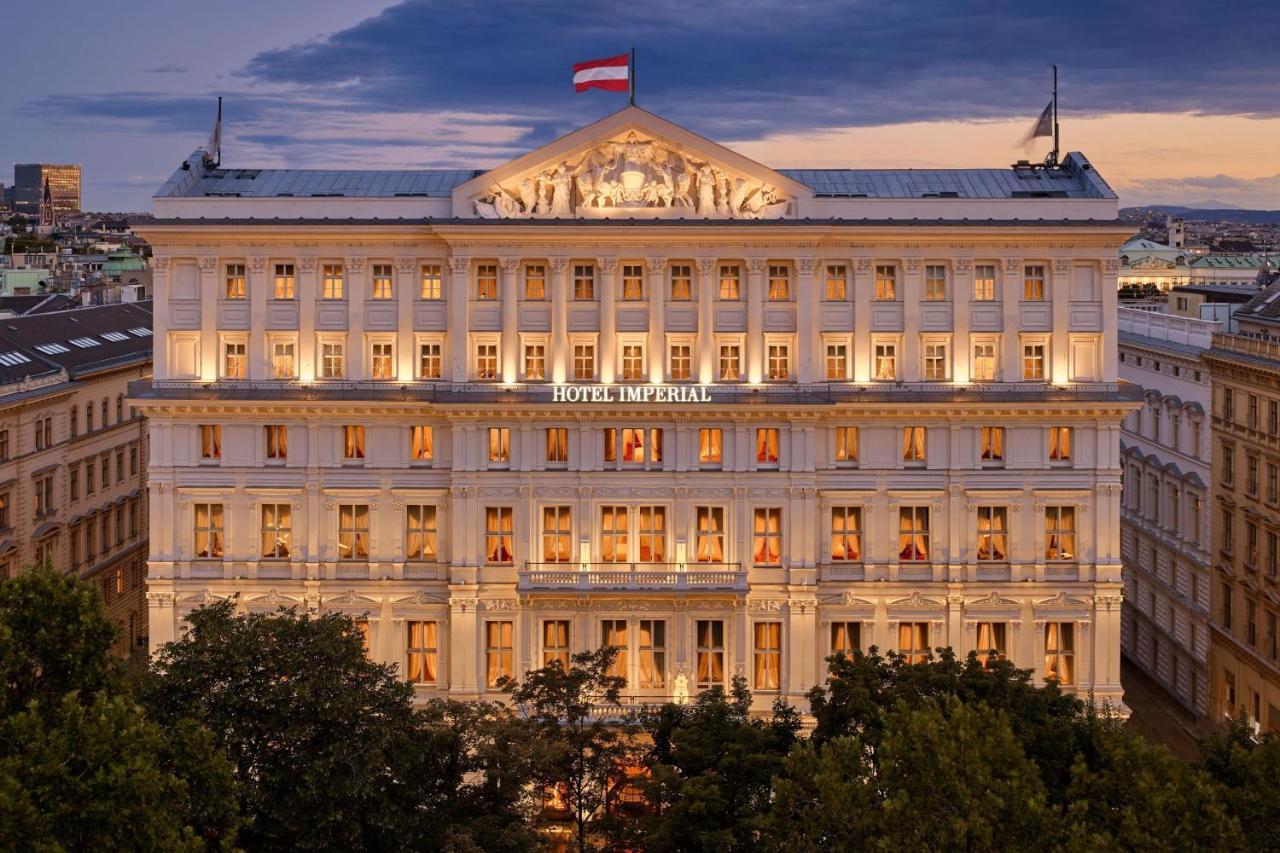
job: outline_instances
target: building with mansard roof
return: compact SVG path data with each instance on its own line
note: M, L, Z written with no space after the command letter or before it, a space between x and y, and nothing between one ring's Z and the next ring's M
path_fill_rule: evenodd
M150 643L175 637L186 612L227 597L249 612L287 606L352 614L366 626L370 655L396 665L421 698L490 696L500 679L602 644L617 645L627 704L684 698L742 675L764 710L778 695L800 706L833 652L876 647L917 659L940 646L1000 656L1097 700L1121 704L1120 425L1141 400L1117 375L1117 250L1132 230L1116 220L1117 197L1085 157L1072 152L1056 167L945 170L773 169L632 106L491 170L334 171L210 168L198 150L155 195L155 218L136 227L154 249L155 372L131 393L151 421Z

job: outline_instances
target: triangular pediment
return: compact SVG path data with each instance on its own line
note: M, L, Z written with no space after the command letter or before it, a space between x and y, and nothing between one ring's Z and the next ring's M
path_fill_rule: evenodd
M454 215L461 218L514 219L686 218L735 219L778 219L796 215L796 201L812 194L807 187L744 156L639 108L630 106L462 184L454 190Z

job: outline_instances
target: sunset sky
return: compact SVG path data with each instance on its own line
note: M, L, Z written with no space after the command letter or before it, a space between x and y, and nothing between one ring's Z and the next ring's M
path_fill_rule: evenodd
M228 166L318 168L489 167L625 105L625 95L596 91L575 95L570 85L571 63L637 49L638 104L774 167L992 167L1044 156L1046 144L1024 149L1020 141L1049 97L1050 64L1060 64L1063 148L1084 151L1127 204L1219 202L1246 207L1280 209L1280 72L1264 49L1250 49L1250 34L1280 33L1280 2L1079 2L1067 3L900 1L573 2L386 0L131 0L121 4L51 0L23 6L20 27L7 27L8 85L0 89L0 182L9 183L13 162L83 163L85 206L101 210L148 210L151 193L210 132L216 95L226 97L223 163Z

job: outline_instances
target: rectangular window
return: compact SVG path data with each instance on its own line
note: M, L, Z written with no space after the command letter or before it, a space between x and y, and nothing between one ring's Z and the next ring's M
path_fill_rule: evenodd
M607 428L603 431L604 445L604 462L620 462L626 464L643 464L646 460L645 444L647 439L649 446L647 458L649 462L662 462L662 429L652 429L647 431L642 428L623 428L618 430Z
M442 267L438 264L423 264L421 270L419 297L423 300L437 301L442 299Z
M68 468L69 482L69 500L73 502L79 500L79 470L78 466Z
M511 439L511 428L488 428L488 462L508 463L511 461L510 443Z
M665 686L666 643L666 620L642 619L639 623L638 645L639 687L643 689L661 688Z
M371 379L376 380L391 380L396 378L395 373L394 344L388 342L372 343L370 364L371 372Z
M390 300L394 298L393 278L392 265L388 264L372 264L371 295L372 300Z
M367 560L369 555L369 510L366 504L339 504L338 509L338 559L343 560Z
M1005 427L981 427L981 434L980 459L984 462L1003 462L1004 458L1005 434Z
M531 301L541 301L546 299L546 275L545 266L540 264L525 265L525 299Z
M548 506L543 508L542 517L542 558L544 562L567 562L572 559L571 546L571 508L567 506Z
M721 428L699 428L699 464L704 465L720 465L723 460L723 434Z
M827 344L826 349L826 380L831 381L845 381L848 377L848 347L844 344Z
M719 349L719 381L724 382L737 382L742 380L741 365L741 351L739 345L721 345Z
M434 434L433 427L428 425L416 425L411 427L410 438L410 458L414 461L430 461L434 459Z
M976 556L979 561L1003 562L1008 560L1008 509L1004 507L978 506L977 511L977 543Z
M1234 397L1233 390L1228 387L1223 389L1223 419L1230 423L1234 423Z
M545 461L549 463L564 464L568 463L567 428L546 428L546 450Z
M881 343L874 346L873 379L879 381L895 381L897 377L896 343Z
M493 564L510 564L513 560L513 510L509 507L488 507L486 511L486 526L485 545L487 562Z
M1049 462L1066 462L1072 460L1073 431L1071 427L1051 427L1049 434Z
M405 554L408 561L436 561L438 553L438 545L437 506L412 504L406 506L406 537Z
M287 425L264 425L266 456L267 460L286 460L288 453Z
M345 375L345 344L341 342L333 342L327 341L322 343L321 348L322 361L321 366L321 379L342 379Z
M193 507L194 541L194 556L198 559L222 559L224 552L224 509L222 503L195 503Z
M725 667L725 643L724 622L720 620L696 620L696 684L699 689L705 689L724 683Z
M1008 624L1003 622L978 622L975 650L979 659L986 666L990 666L993 661L999 661L1008 660Z
M278 380L284 380L293 379L297 376L295 360L295 347L293 341L277 341L273 343L272 350L273 377Z
M10 508L11 502L10 497L10 491L0 492L0 529L7 529L11 527L10 514ZM92 489L87 492L92 494Z
M670 349L670 377L672 381L692 381L692 347L687 344L671 344Z
M753 683L754 689L775 691L780 689L781 651L781 622L756 622L754 626L754 650Z
M219 459L221 455L221 425L199 425L201 459ZM107 478L104 476L104 486Z
M621 301L639 301L644 299L644 273L643 266L639 264L622 264Z
M627 681L629 665L627 657L627 622L623 619L606 619L601 621L601 645L615 649L616 655L607 674Z
M1050 506L1045 508L1045 559L1049 561L1074 561L1076 557L1076 539L1075 508L1070 506Z
M752 551L754 565L781 565L782 537L782 509L776 508L756 508L753 513L753 536Z
M845 301L847 297L847 274L845 265L826 265L826 274L825 297L827 301Z
M644 351L643 345L633 344L622 345L622 380L627 381L643 381L646 377Z
M278 300L294 300L296 295L295 265L286 263L279 263L274 265L273 287L273 299Z
M476 349L476 378L480 381L493 381L498 379L499 369L498 348L496 344L477 344Z
M1050 622L1045 625L1045 655L1044 670L1046 679L1054 679L1063 685L1075 685L1074 650L1074 623L1066 622Z
M695 507L696 529L695 556L697 562L724 563L724 543L725 539L724 512L723 507Z
M996 362L995 345L991 343L979 343L974 345L973 358L971 369L971 376L974 382L990 382L995 381L996 373Z
M880 301L896 301L896 267L892 265L877 265L875 269L875 300Z
M996 297L995 278L995 266L988 264L979 264L974 266L974 301L981 302L995 301Z
M573 380L587 382L592 381L595 376L595 344L575 344L573 348Z
M898 558L902 561L924 562L929 560L930 548L929 507L912 506L899 508L899 529Z
M949 377L949 370L948 347L946 343L926 343L924 347L924 380L929 381L946 381Z
M498 298L497 264L479 264L476 271L476 299L483 301L492 301Z
M767 300L772 301L788 301L790 297L790 277L789 268L784 265L768 265L768 283Z
M544 620L542 624L542 666L545 667L557 664L564 670L568 671L571 653L569 639L570 622L566 620Z
M929 635L929 622L900 622L898 629L898 653L903 656L908 664L926 663L930 658Z
M225 270L225 286L224 297L228 300L242 300L246 298L246 281L245 264L227 264Z
M1046 300L1045 277L1045 267L1041 265L1024 265L1024 301L1042 301Z
M51 473L34 479L34 490L36 499L35 514L37 519L55 511L53 499L53 477ZM106 459L104 456L103 477L104 487L106 482Z
M526 381L537 382L546 381L546 347L542 344L527 344L524 348L524 377Z
M859 428L854 426L840 426L835 428L835 460L837 464L850 465L858 463L859 454Z
M233 380L242 380L247 378L247 364L246 343L225 343L224 349L223 378ZM92 409L86 408L87 430L92 430L91 420L92 416Z
M830 560L841 562L860 562L862 557L861 541L862 517L861 507L831 507L831 525Z
M677 264L670 267L670 297L672 301L692 301L692 274L690 265Z
M323 264L322 269L322 300L340 300L345 298L345 290L343 268L341 264Z
M419 378L426 380L439 380L442 376L442 349L440 343L424 343L419 345Z
M1023 349L1023 381L1044 381L1046 377L1046 369L1045 344L1024 344Z
M666 559L666 537L665 506L641 506L638 511L638 527L637 538L639 563L663 563Z
M365 459L365 425L343 425L343 447L344 459L349 460Z
M738 265L721 265L719 279L719 300L734 301L741 299L740 276L740 269Z
M770 344L767 348L767 380L772 381L787 381L790 377L789 345L783 344Z
M578 264L573 267L573 298L577 301L591 301L595 299L595 284L594 266L589 264Z
M909 426L903 428L902 453L903 462L908 464L923 465L927 459L926 428L921 426Z
M852 657L856 651L861 650L861 623L854 621L836 621L831 623L830 646L831 655L843 654L848 657Z
M407 624L406 657L406 670L409 682L416 684L436 684L438 679L439 643L438 623L434 621L409 620Z
M281 560L288 559L291 553L291 507L287 502L261 505L261 539L260 556L266 560Z
M778 428L757 428L756 433L756 462L765 465L777 465L779 461L779 453L780 437Z
M944 265L930 264L925 266L924 273L924 301L943 301L947 300L946 277L946 269Z
M512 678L514 673L514 623L510 621L487 621L485 625L485 638L486 684L487 688L497 688L506 679Z

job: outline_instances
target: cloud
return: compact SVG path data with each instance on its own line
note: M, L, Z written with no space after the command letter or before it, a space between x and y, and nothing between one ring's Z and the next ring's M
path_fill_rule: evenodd
M174 65L162 65L150 68L144 70L144 73L151 74L184 74L192 72L194 70L191 66L179 65Z
M1123 192L1125 204L1188 203L1201 203L1208 199L1247 208L1262 209L1280 209L1280 174L1256 178L1244 178L1223 174L1208 176L1195 176L1147 179L1130 182Z

